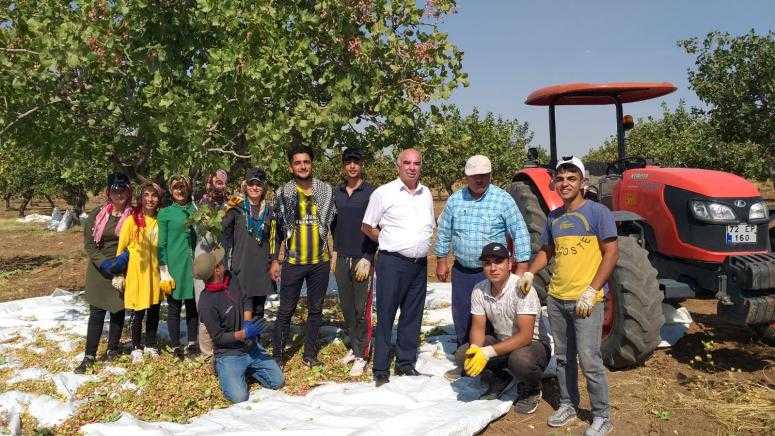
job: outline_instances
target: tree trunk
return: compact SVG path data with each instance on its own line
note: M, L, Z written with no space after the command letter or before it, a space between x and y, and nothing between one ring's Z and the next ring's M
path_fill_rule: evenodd
M768 164L770 178L774 191L775 189L775 155L774 157L772 153L770 153L769 160L769 166ZM775 152L775 150L772 151Z
M46 194L44 194L44 196L47 201L52 209L55 207L55 203L54 202L50 196Z
M24 217L25 215L26 208L31 200L33 196L33 191L27 191L23 193L22 198L22 202L19 208L19 211L18 216L20 217Z
M12 208L10 202L10 201L13 196L14 195L10 193L6 193L4 196L6 210L12 210Z

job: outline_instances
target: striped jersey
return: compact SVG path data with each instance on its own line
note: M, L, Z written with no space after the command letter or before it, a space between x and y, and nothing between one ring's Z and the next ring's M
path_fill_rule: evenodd
M318 217L318 207L312 194L306 195L303 190L297 187L298 201L297 210L295 214L296 218L291 236L287 242L287 246L286 259L289 264L296 265L306 265L329 261L329 254L321 242L321 238Z

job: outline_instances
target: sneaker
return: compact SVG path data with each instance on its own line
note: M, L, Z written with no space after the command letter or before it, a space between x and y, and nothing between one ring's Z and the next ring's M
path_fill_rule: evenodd
M412 365L406 365L408 366L394 368L394 374L397 376L421 376L422 374L416 370L414 366Z
M353 362L356 358L352 350L353 349L348 349L348 351L345 355L345 356L340 359L339 358L339 363L343 365L349 364L349 363Z
M355 358L353 364L352 368L350 369L349 376L352 377L357 377L361 376L364 372L366 365L366 360L361 358Z
M318 367L324 365L317 358L313 357L303 357L302 359L302 363L306 366L310 368Z
M508 386L512 380L511 374L504 371L498 371L497 373L486 369L482 376L482 381L487 385L487 389L480 399L487 400L491 400L499 398L502 393Z
M159 355L158 351L156 348L150 347L145 347L143 350L144 355L154 359L158 357Z
M594 417L592 424L587 428L584 434L586 436L603 436L611 432L613 428L612 422L609 418L605 417Z
M449 370L444 373L444 377L448 380L453 381L455 381L459 379L463 376L463 373L462 368L457 368L457 367L450 370Z
M387 383L389 383L389 376L386 374L378 374L374 376L375 384L376 387L379 387Z
M190 343L186 346L185 355L188 358L195 358L201 353L199 347L197 343Z
M142 361L143 360L143 356L144 354L142 349L137 348L132 351L130 355L131 361L133 363L138 363Z
M80 364L74 369L74 373L79 374L83 374L89 369L94 366L95 362L95 358L92 356L84 356L84 357Z
M514 403L514 410L518 413L527 415L534 413L538 406L542 397L540 389L537 393L521 395L519 399Z
M180 360L184 360L185 355L183 347L179 346L173 348L172 353L174 356Z
M108 349L105 356L105 360L109 361L113 361L117 359L122 355L121 350L117 349Z
M575 408L570 405L566 404L561 404L558 410L553 413L548 419L547 424L551 427L562 427L566 425L576 418L576 412Z

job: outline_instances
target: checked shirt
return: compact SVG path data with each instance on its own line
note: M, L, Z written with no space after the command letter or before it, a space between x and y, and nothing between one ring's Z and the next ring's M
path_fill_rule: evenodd
M456 259L463 267L476 268L482 267L479 258L482 249L487 243L496 242L506 244L506 233L514 241L514 259L518 262L528 262L531 256L530 238L523 218L511 195L502 189L491 184L479 199L474 199L467 187L456 192L450 196L438 221L438 233L434 253L441 257L446 256L451 248Z

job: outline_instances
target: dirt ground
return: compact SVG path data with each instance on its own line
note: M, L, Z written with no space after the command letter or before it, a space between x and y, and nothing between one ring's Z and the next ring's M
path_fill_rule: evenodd
M679 434L707 435L730 434L775 434L775 349L761 344L749 330L720 322L715 316L715 300L692 299L684 303L695 321L687 335L673 348L659 351L640 368L609 373L611 412L615 427L614 434L625 435ZM63 233L47 232L39 225L15 223L16 212L0 210L0 239L4 242L0 254L0 301L46 295L57 287L79 291L83 286L85 264L80 226ZM579 420L565 429L551 429L544 423L558 403L558 389L555 380L544 382L544 400L534 415L523 416L511 411L482 431L484 435L520 434L551 435L581 434L590 420L587 396L582 394L582 413ZM28 213L50 213L46 202L35 202ZM435 263L431 261L428 268L429 281L435 281Z

